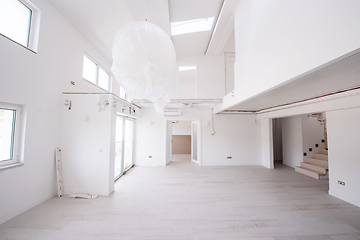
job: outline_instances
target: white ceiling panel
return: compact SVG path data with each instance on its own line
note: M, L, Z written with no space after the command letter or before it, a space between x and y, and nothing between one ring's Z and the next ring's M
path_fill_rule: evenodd
M217 17L220 11L223 1L224 0L169 0L170 16L170 20L171 22L191 20L195 19L211 17Z
M111 52L113 39L118 29L127 23L127 22L133 20L125 0L94 0L91 1L87 0L48 0L54 7L58 9L77 30L93 45L111 61Z

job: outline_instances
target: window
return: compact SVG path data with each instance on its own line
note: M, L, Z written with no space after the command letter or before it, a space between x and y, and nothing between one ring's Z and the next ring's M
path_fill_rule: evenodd
M92 83L109 92L110 90L110 74L107 72L97 63L86 56L84 56L83 71L83 78L88 81Z
M13 165L20 162L21 159L19 150L21 141L20 137L21 107L13 105L0 103L0 168L3 168L9 165Z
M131 103L131 99L129 98L125 92L125 91L120 85L120 95L119 93L120 98L130 103Z
M126 98L126 94L124 89L120 86L120 96L119 94L120 98L121 98L125 100Z
M208 18L204 18L191 20L185 21L172 22L171 25L171 35L178 35L197 32L207 31L211 30L211 29L213 25L214 17L210 17Z
M34 51L38 50L37 49L37 44L38 32L40 20L40 11L31 3L27 0L20 1L18 0L0 0L0 34L8 38L21 45Z
M115 181L126 171L130 169L133 165L133 159L134 137L134 121L132 118L128 118L117 114L116 121L115 144L115 158L114 179Z

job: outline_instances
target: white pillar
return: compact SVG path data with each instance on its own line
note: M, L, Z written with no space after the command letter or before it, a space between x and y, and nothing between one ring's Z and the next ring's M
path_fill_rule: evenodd
M274 168L273 151L273 134L272 123L272 119L262 119L261 122L261 129L262 149L262 165L268 168L272 169Z

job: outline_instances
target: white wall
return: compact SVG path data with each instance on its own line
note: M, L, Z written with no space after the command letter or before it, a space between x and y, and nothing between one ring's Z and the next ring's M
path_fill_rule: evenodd
M179 80L178 84L179 90L178 97L181 99L193 99L197 98L197 86L196 73L196 69L190 69L192 70L179 71Z
M173 123L172 126L172 135L191 135L191 121L176 121L176 123Z
M282 124L283 156L283 164L291 167L300 166L300 164L303 160L302 134L302 130L301 115L296 117L284 118L282 120Z
M225 52L235 52L235 31L233 31L233 32L229 38L228 41L225 46L223 50Z
M360 47L360 31L360 16L358 12L360 8L360 0L346 0L342 1L332 0L305 1L299 0L294 1L280 0L267 1L257 0L245 0L239 2L234 14L235 20L236 57L235 74L235 96L232 101L237 102L248 98L293 78Z
M72 107L70 111L66 105L62 107L61 139L63 170L63 182L64 194L83 193L106 195L110 194L113 190L114 181L109 184L109 178L113 180L113 174L114 170L113 163L110 159L114 144L111 140L112 133L116 132L112 128L112 112L114 112L112 104L112 97L108 95L76 94L78 95L64 95L62 99L72 101ZM109 99L110 105L100 107L99 103L103 97ZM112 168L112 174L110 174L110 168Z
M25 165L0 171L0 190L1 194L0 205L0 223L9 219L53 196L56 195L55 154L55 148L60 147L60 125L61 121L60 110L63 106L61 93L65 90L84 91L98 91L98 88L82 80L82 67L83 55L85 51L92 55L106 68L110 68L110 63L85 40L60 13L45 0L31 0L41 11L41 17L39 41L37 54L32 53L3 37L0 37L0 47L1 51L0 58L0 102L14 103L24 105L26 109L26 123L25 138L24 161ZM75 81L76 85L70 85L70 81Z
M135 164L139 166L155 166L164 165L165 160L166 126L166 120L201 120L202 144L202 165L214 166L217 165L261 165L261 128L260 124L256 124L254 115L214 115L215 127L216 134L212 137L211 116L211 109L194 109L182 110L182 117L170 118L166 118L151 109L143 109L143 118L135 124L137 128L136 139L136 155ZM228 155L232 157L232 160L227 160ZM152 155L152 159L147 157Z
M214 57L208 57L202 55L196 56L177 58L177 66L197 66L196 74L197 86L197 90L196 94L197 98L201 99L222 98L225 94L225 81L224 60L224 56ZM177 72L176 80L171 82L168 91L170 98L179 98L178 91L179 93L178 85L178 81L179 77Z
M359 172L360 166L360 162L359 158L360 154L360 150L359 146L360 140L360 127L359 123L360 115L360 108L359 108L327 112L328 140L329 182L329 193L332 195L356 205L360 207L360 176ZM345 186L339 185L338 180L345 182Z
M317 153L319 152L319 148L324 148L325 144L320 141L325 138L324 137L324 125L323 125L318 121L316 117L314 117L308 116L311 114L308 115L302 115L301 118L302 126L302 130L303 152L308 154L306 155L311 157L313 153ZM326 114L321 114L321 119L326 118ZM319 147L315 148L315 144L319 144ZM309 148L313 148L311 152L310 153Z
M136 131L135 134L135 166L157 166L161 165L166 154L165 138L166 128L165 126L166 122L161 114L152 109L142 109L142 118L138 120L135 124ZM149 158L150 155L153 158Z

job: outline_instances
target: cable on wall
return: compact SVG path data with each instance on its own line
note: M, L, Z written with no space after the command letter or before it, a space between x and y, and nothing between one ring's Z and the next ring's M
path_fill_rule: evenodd
M146 11L146 17L145 21L148 21L148 0L147 0Z
M213 118L214 114L213 111L214 113L214 108L212 108L211 116L212 120L212 127L213 133L210 135L214 136L216 132L215 131L214 120L214 116Z

